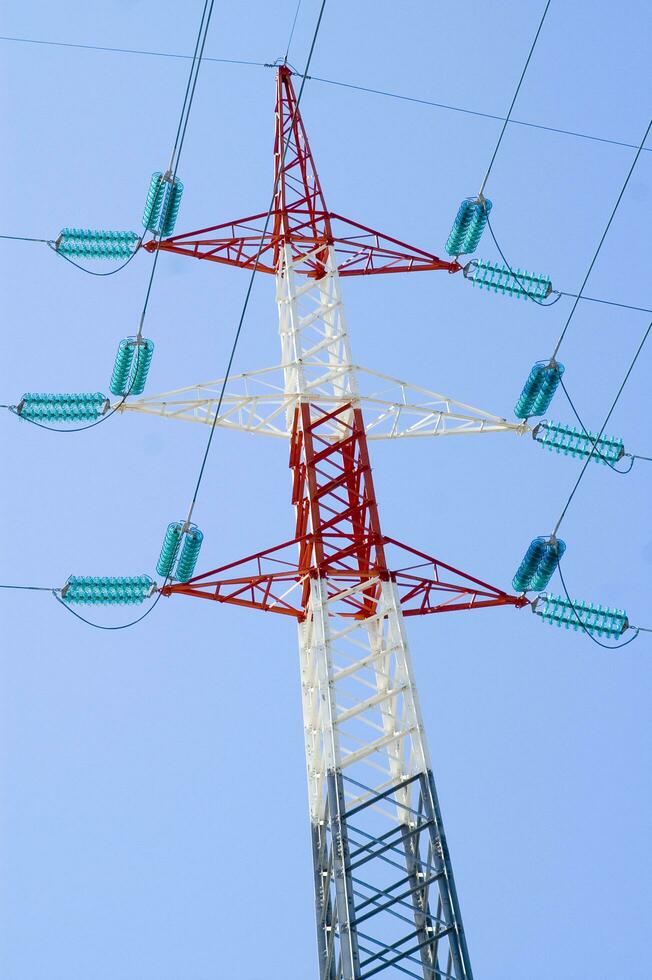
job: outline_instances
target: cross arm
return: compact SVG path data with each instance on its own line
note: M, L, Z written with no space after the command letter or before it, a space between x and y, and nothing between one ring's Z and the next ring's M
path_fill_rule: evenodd
M385 536L379 539L392 562L410 562L389 570L372 567L363 571L355 567L354 555L349 568L339 559L337 565L327 570L330 601L339 605L341 614L362 619L370 615L379 594L379 582L390 580L396 584L404 615L412 616L510 605L519 608L529 604L527 597L510 594L433 557ZM160 589L164 596L187 595L304 619L310 579L322 573L313 565L313 535L307 534L194 577L185 583L170 583Z
M523 435L532 431L528 423L521 420L511 422L500 416L444 395L368 369L352 366L346 370L356 373L368 440L419 438L437 436L508 432ZM223 428L288 439L286 420L300 400L298 394L286 394L282 364L274 367L231 377L224 391L216 424ZM224 381L218 380L120 402L114 406L119 413L135 412L169 419L213 425ZM333 393L334 374L329 376L307 396L325 407L336 407L343 400ZM335 425L332 437L337 437Z
M463 267L456 261L449 261L335 213L296 207L287 211L273 210L269 215L264 212L157 241L153 239L143 246L149 252L163 250L207 261L235 266L268 274L276 274L280 246L287 240L291 245L299 274L315 278L323 277L323 263L320 259L320 249L331 244L337 257L339 275L346 276L441 270L456 273ZM282 218L291 220L291 233L286 232Z

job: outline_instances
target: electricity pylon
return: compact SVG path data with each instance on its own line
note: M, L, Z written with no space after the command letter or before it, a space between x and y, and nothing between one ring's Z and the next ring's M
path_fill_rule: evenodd
M528 603L384 535L380 526L357 371L352 360L340 284L341 276L409 271L460 270L458 266L328 212L298 107L289 67L280 66L277 77L275 157L277 191L268 232L263 231L266 213L145 245L275 275L282 354L283 390L273 416L288 435L296 527L293 539L239 561L164 587L164 595L185 594L295 617L298 624L306 758L312 840L320 980L363 980L379 974L438 980L472 980L472 970L419 705L405 630L405 617L499 605L521 606Z

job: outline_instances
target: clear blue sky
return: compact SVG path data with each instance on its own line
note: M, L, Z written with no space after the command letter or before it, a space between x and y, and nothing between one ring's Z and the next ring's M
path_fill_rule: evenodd
M0 974L4 980L305 980L316 975L311 868L295 629L286 620L180 597L163 601L142 626L113 635L85 628L44 593L2 593L0 752ZM620 653L603 652L582 636L545 627L526 610L502 609L409 621L413 655L474 968L478 980L649 979L650 847L650 702L652 640L643 637ZM138 229L150 173L167 165L188 68L187 61L0 42L3 78L2 233L54 238L63 225ZM4 413L1 581L61 586L69 574L152 573L166 524L185 515L207 434L203 428L128 415L76 436L44 433ZM477 191L501 123L313 82L306 87L303 111L329 207L440 254L460 199ZM373 445L376 486L386 532L506 588L531 537L549 532L578 473L577 464L511 435ZM472 289L459 277L427 274L350 280L343 283L355 360L508 416L533 361L550 355L571 301L546 310ZM502 115L508 107L544 2L393 3L328 1L312 73ZM24 391L107 390L117 341L135 331L152 257L142 253L121 275L102 280L83 275L40 246L5 242L0 401L16 403ZM635 151L513 125L506 134L487 189L496 232L515 265L550 274L559 288L576 293ZM650 4L554 0L514 114L517 118L638 144L649 118ZM186 186L178 230L190 230L265 209L271 191L274 77L264 68L204 65L179 173ZM593 465L564 523L566 580L574 596L626 607L633 622L652 626L649 508L652 464L639 463L627 479ZM161 391L221 376L246 287L245 273L163 255L145 331L157 344L148 390ZM292 525L286 448L283 443L218 432L195 517L206 533L200 569L216 566L289 537ZM191 53L201 3L69 0L65 5L5 0L0 20L3 35ZM585 303L578 310L561 354L569 388L590 427L598 429L648 321L647 314ZM591 295L649 307L650 152L643 153L586 291ZM206 54L266 62L284 54L295 2L217 4ZM234 370L265 367L279 360L273 280L257 279ZM652 455L648 405L652 348L645 350L608 428L632 451ZM304 0L290 58L302 66L319 4ZM572 420L560 392L550 417ZM498 257L486 237L479 254Z

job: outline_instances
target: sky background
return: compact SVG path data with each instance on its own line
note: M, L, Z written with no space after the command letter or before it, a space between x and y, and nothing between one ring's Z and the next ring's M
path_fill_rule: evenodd
M135 629L106 634L80 624L45 593L1 592L0 819L0 974L4 980L304 980L317 974L296 633L288 620L182 597L161 600L154 614ZM602 651L584 636L547 627L528 612L510 608L410 619L409 636L475 975L480 980L649 979L652 639L644 636L618 654ZM138 229L150 173L167 165L188 71L187 61L2 42L2 233L53 239L63 225ZM203 427L127 414L77 436L44 432L3 413L1 582L61 587L69 574L153 574L165 526L186 513L208 432ZM477 191L500 130L500 122L313 82L306 85L302 109L327 201L331 209L441 255L459 200ZM578 473L578 464L510 434L371 445L384 532L504 588L532 537L550 532ZM549 310L473 289L459 276L431 273L343 281L354 360L508 417L534 360L549 357L572 303L566 298ZM310 73L504 116L507 111L544 3L329 2ZM0 402L16 403L25 391L107 391L117 343L136 329L152 257L143 252L117 277L85 276L40 245L0 241L4 279ZM495 231L511 263L552 276L555 287L577 293L635 150L513 125L506 133L487 188ZM553 1L514 113L515 118L638 144L649 119L650 4ZM179 172L186 186L178 233L266 209L272 186L274 75L264 68L206 63L202 68ZM565 579L573 596L627 608L632 623L652 626L649 506L652 465L640 461L628 478L591 465L563 525ZM248 281L243 271L162 255L144 332L156 343L148 394L221 377ZM293 527L285 444L218 430L195 515L206 536L198 572L288 539ZM201 2L4 2L0 20L2 35L191 54ZM582 302L560 352L569 389L589 428L599 429L649 320L645 313ZM588 285L588 295L649 307L649 225L652 156L643 152ZM216 3L206 55L269 62L285 53L295 2ZM240 372L279 362L273 279L258 276L233 370ZM608 427L633 452L652 455L648 394L652 347L645 349ZM318 10L317 0L304 0L289 58L302 68ZM90 613L102 622L128 621L130 608ZM570 423L570 411L559 391L548 415ZM477 254L498 258L487 233Z

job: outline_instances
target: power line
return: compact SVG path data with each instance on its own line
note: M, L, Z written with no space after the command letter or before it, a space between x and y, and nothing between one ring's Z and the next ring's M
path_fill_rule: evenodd
M601 237L579 291L553 353L552 357L553 361L558 352L569 326L582 294L612 223L642 150L643 146L652 127L652 119L651 119L640 142L636 153Z
M519 283L524 290L526 297L535 301L539 305L545 307L554 305L563 296L577 299L588 302L592 302L610 306L648 313L652 313L652 308L646 308L630 304L616 302L594 297L576 294L560 290L553 291L557 298L551 302L543 302L528 292L526 286L521 280L508 261L496 237L491 221L487 215L487 222L491 236L498 251L513 278Z
M496 236L485 205L484 209L487 216L487 224L493 241L511 276L521 287L526 298L533 300L538 306L548 307L554 305L564 296L578 300L597 303L641 312L652 313L652 308L645 308L629 304L592 297L585 296L581 294L575 294L560 290L552 290L556 298L549 302L544 302L534 295L527 291L527 286L513 269L506 257L502 248Z
M197 80L203 56L204 48L213 10L214 0L205 0L199 27L178 125L169 164L168 171L173 184L174 183L195 92ZM138 328L137 339L141 337L159 257L160 252L157 248L154 257ZM156 233L153 240L156 241Z
M310 80L403 101L501 122L505 122L507 118L499 115L466 108L446 103L442 103L420 97L411 96L386 90L312 75ZM596 136L576 131L510 118L508 124L541 130L561 135L565 135L590 141L636 149L636 144L610 138ZM645 148L645 152L652 152L652 148Z
M490 174L508 124L517 98L524 79L538 39L550 5L551 0L547 0L542 16L530 49L518 83L506 118L505 119L496 145L487 170L478 193L478 199L482 199L484 189Z
M577 298L587 302L592 302L641 312L652 313L652 308L645 308L633 305L586 296L584 295L574 294L562 291L561 295L573 298Z
M127 623L115 625L107 625L99 624L90 620L78 613L73 609L61 598L56 590L51 590L56 600L65 610L85 624L97 629L107 631L116 631L129 628L138 624L151 614L158 604L162 596L161 590L152 604L145 612L135 619Z
M620 387L589 454L586 459L575 484L570 494L553 531L551 536L555 537L591 460L595 452L596 447L605 429L626 384L648 337L652 329L652 320L646 330Z
M50 587L41 587L20 585L4 584L0 584L0 589L17 590L45 591L50 592L56 591Z
M565 596L570 605L574 615L579 625L586 635L595 643L603 649L612 650L619 650L627 646L632 642L637 639L641 631L650 632L651 630L639 627L629 627L634 630L634 635L624 642L616 645L605 644L594 636L583 622L569 594L561 569L561 562L557 567Z
M67 42L60 42L48 40L0 35L0 41L16 42L39 45L90 50L111 53L119 53L186 60L192 60L193 55L147 50ZM265 67L264 63L255 61L212 57L206 56L203 60L212 62L250 66Z
M51 240L21 236L4 235L0 235L0 239L20 241L35 242L40 243L51 244Z
M290 33L284 57L284 62L287 64L288 57L294 34L298 17L302 4L302 0L298 0Z
M122 398L120 402L109 411L98 419L86 425L63 429L59 427L47 425L34 419L20 413L15 406L6 406L12 414L16 415L22 421L48 431L60 433L75 433L88 430L106 422L121 408L130 393L129 391Z
M562 293L557 291L554 299L549 302L545 302L532 293L528 291L527 284L523 282L517 273L516 274L508 261L495 235L486 204L483 199L483 207L486 217L490 233L496 247L512 278L516 281L523 291L523 295L540 306L547 307L554 305L561 299Z
M105 277L114 275L118 273L128 266L135 256L140 246L141 238L137 246L128 258L119 266L107 272L99 272L87 268L76 262L67 255L59 250L52 241L45 242L55 254L68 262L76 268L87 274L98 277Z
M190 71L181 112L169 169L173 172L173 179L176 174L193 101L198 77L204 54L204 50L213 10L214 0L210 0L210 7L208 6L209 0L205 0Z
M258 260L264 246L265 238L273 209L278 186L290 142L294 120L298 112L315 46L319 32L326 3L326 0L322 0L317 21L313 35L292 118L275 179L270 203L264 225L258 252L254 260L242 309L229 357L206 446L189 510L187 520L189 524L194 509L210 451L226 386L228 382L233 362L241 333L257 270Z
M568 401L572 411L584 434L593 444L596 449L596 454L600 460L611 468L615 472L622 475L626 475L632 470L634 463L636 457L630 454L626 454L631 461L627 469L623 470L617 468L615 464L600 452L597 448L597 442L585 426L567 389L562 377L560 377L560 383L563 391Z
M318 76L312 75L307 78L313 81L398 100L505 123L506 117L495 114L382 89ZM114 53L119 53L175 59L191 60L192 56L186 54L84 44L7 36L0 36L0 41L16 42L40 45ZM597 136L581 132L513 118L509 118L509 125L531 128L599 143L636 149L636 144L617 139ZM241 59L235 59L204 56L204 62L271 68L276 67L270 63ZM652 152L652 148L644 148L644 152Z

